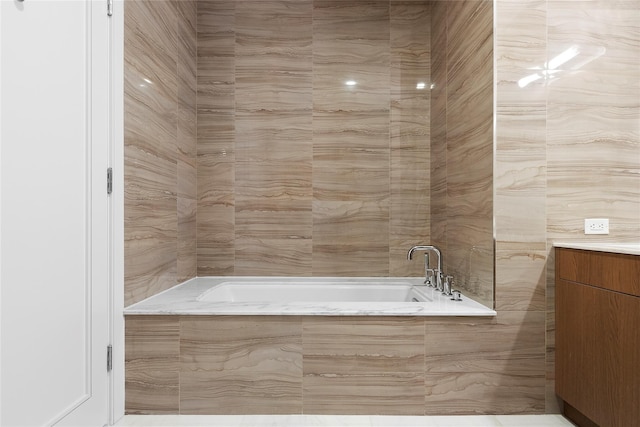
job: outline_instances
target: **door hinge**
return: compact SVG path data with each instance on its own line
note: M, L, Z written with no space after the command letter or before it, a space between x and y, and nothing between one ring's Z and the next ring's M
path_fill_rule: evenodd
M107 0L107 14L110 18L113 14L113 0Z
M108 345L107 348L107 372L111 372L112 368L112 345Z
M107 170L107 193L108 195L112 194L113 188L113 172L111 167L110 166Z

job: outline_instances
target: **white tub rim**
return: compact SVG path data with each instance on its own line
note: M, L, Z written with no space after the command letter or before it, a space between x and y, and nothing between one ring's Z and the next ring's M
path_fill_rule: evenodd
M465 317L474 316L484 317L497 315L495 311L463 295L463 302L455 302L433 289L422 286L423 278L415 277L304 277L258 276L203 276L188 280L158 294L125 308L124 312L125 316L140 315L252 315L345 316L461 316ZM215 303L198 301L198 296L211 287L224 282L255 280L263 281L267 284L291 279L311 282L335 280L352 283L356 286L364 281L373 281L385 283L405 282L421 289L432 301L423 303L409 302L325 303L296 302L280 303Z

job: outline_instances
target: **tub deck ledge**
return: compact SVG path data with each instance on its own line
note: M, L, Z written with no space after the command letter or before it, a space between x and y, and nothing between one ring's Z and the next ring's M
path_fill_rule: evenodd
M302 315L331 316L466 316L487 317L496 315L495 311L471 299L463 294L463 301L456 302L431 288L422 286L423 278L368 278L342 277L338 278L244 277L200 277L192 279L126 308L124 314L128 316L137 315ZM357 302L325 302L303 301L284 302L280 301L265 302L259 301L229 302L203 301L201 296L214 287L224 283L233 285L233 283L248 282L270 285L300 281L311 284L324 283L336 283L357 287L373 282L383 285L393 285L414 286L426 297L424 302L393 302L379 301Z

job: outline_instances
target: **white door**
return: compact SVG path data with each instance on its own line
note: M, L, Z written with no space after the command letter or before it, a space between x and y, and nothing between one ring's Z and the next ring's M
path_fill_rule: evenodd
M0 426L34 426L49 425L104 426L108 421L109 395L107 365L107 349L109 333L109 262L108 197L106 191L106 173L109 157L109 65L108 22L106 0L0 0L0 277L1 283Z

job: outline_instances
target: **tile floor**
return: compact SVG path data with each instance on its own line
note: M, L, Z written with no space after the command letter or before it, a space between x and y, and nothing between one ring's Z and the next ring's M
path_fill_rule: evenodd
M212 426L235 427L314 427L318 426L331 427L503 427L570 427L574 425L560 415L507 415L473 416L369 416L317 415L246 415L232 416L166 415L127 415L115 425L119 427L165 427L197 427Z

